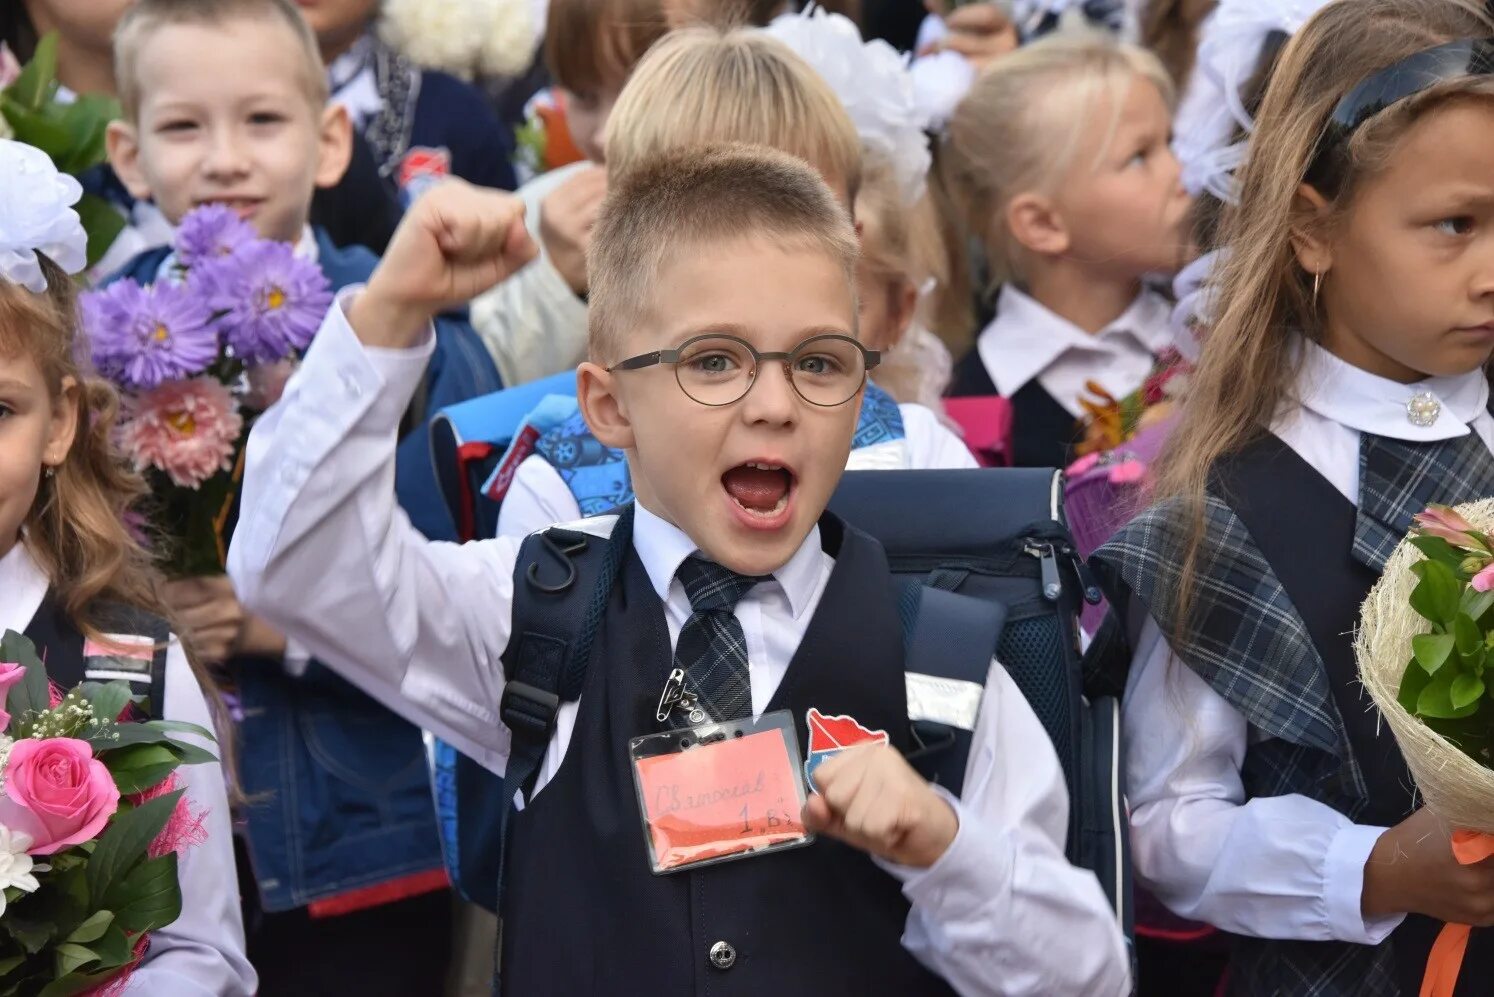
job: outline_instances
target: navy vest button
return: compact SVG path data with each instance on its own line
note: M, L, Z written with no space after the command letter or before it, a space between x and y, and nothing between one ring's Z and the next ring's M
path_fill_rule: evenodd
M724 941L718 941L711 946L709 953L709 960L714 967L720 970L730 969L736 961L736 951L732 945Z

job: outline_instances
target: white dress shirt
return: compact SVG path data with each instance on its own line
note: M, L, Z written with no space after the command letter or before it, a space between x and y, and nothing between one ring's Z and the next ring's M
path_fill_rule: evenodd
M1155 366L1155 355L1173 343L1168 302L1159 293L1145 287L1125 312L1099 332L1091 334L1059 316L1010 283L1001 288L996 317L977 337L977 353L1001 396L1009 398L1035 378L1050 396L1078 419L1085 414L1078 400L1089 396L1085 383L1095 381L1118 400L1141 386Z
M943 425L933 411L920 405L900 404L906 437L852 450L846 464L847 470L871 470L973 468L979 466L961 439ZM580 519L581 513L577 500L557 470L541 456L533 455L521 462L499 511L497 530L499 536L522 537L555 524Z
M206 841L183 852L178 866L183 910L175 923L152 933L146 958L131 977L126 993L152 997L243 997L256 993L258 975L247 960L232 842L230 813L221 766L214 764L183 765L177 773L193 811L206 811ZM44 599L50 582L20 542L0 559L0 630L24 631ZM179 642L173 639L167 655L162 718L214 728L209 708ZM216 746L191 734L175 733L176 737L217 753Z
M319 658L394 711L433 732L497 773L505 770L511 737L498 716L518 538L505 537L462 545L426 541L395 503L392 483L396 428L405 404L418 383L430 345L400 352L363 347L335 305L280 402L262 417L250 436L242 514L229 556L229 569L245 604L304 641ZM902 943L963 994L1121 994L1129 987L1123 941L1094 876L1069 865L1062 854L1069 804L1057 760L1034 714L1001 668L992 664L961 800L952 800L960 828L946 855L925 871L883 866L900 880L911 907ZM833 566L814 531L772 581L753 588L735 608L747 636L754 711L769 702L810 622ZM672 642L691 611L674 569L697 548L680 530L639 506L632 541L665 608ZM576 703L562 708L535 790L542 793L563 762L576 717ZM607 536L616 519L603 516L574 527Z
M1239 773L1251 734L1245 717L1191 670L1176 660L1154 620L1147 620L1138 643L1124 703L1133 856L1140 879L1175 912L1240 934L1269 938L1378 944L1403 920L1403 914L1366 921L1361 912L1364 865L1383 828L1358 825L1332 808L1301 795L1246 799ZM1405 385L1369 374L1310 344L1305 344L1296 401L1276 421L1271 430L1357 506L1360 433L1418 441L1449 439L1474 431L1494 450L1494 420L1487 411L1488 384L1482 371ZM1408 420L1407 403L1414 394L1429 391L1440 402L1441 412L1431 427L1417 427Z

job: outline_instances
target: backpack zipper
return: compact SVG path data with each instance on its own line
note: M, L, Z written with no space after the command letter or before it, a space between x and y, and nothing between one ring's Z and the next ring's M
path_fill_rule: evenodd
M1046 538L1028 537L1022 539L1024 552L1039 560L1042 593L1049 601L1057 602L1063 593L1063 582L1060 570L1060 561L1069 564L1080 584L1084 601L1091 605L1098 605L1102 599L1102 595L1087 564L1074 547L1067 541L1054 542Z

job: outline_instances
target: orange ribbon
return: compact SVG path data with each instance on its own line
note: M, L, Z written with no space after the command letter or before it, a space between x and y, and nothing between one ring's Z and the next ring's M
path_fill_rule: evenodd
M1440 932L1430 952L1420 992L1420 997L1452 997L1459 976L1471 929L1469 925L1447 923ZM1465 865L1476 864L1494 856L1494 835L1468 831L1455 831L1451 839L1453 854L1459 863Z

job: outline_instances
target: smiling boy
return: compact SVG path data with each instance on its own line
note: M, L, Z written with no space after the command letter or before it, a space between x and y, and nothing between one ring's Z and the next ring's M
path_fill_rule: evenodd
M574 526L622 551L579 700L563 703L536 778L511 821L503 897L503 984L507 993L651 992L1121 994L1129 987L1123 940L1096 881L1062 857L1068 804L1057 760L1032 712L998 664L990 668L965 784L958 799L922 780L900 754L910 746L900 626L886 556L875 542L824 511L849 452L868 367L876 360L856 342L855 231L833 194L807 164L781 153L745 146L697 146L641 164L610 190L591 249L590 361L578 372L579 402L599 441L626 451L638 501L625 512ZM340 298L281 403L258 423L250 442L243 518L230 553L230 569L250 604L308 643L346 677L499 773L508 765L511 741L498 710L508 664L518 542L508 538L460 546L425 543L407 527L378 483L388 477L394 424L428 344L428 316L508 275L536 254L514 199L451 184L417 202L367 289ZM821 837L807 847L655 876L645 855L629 740L663 731L656 710L674 667L710 718L744 723L776 713L846 715L890 737L824 762L801 821Z

